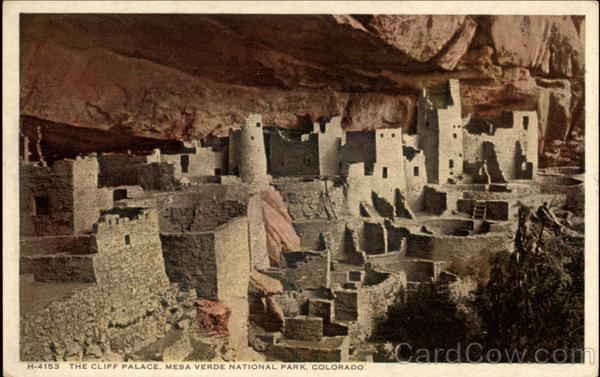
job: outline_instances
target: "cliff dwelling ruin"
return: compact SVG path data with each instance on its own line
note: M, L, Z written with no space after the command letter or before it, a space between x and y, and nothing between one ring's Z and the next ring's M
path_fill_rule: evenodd
M158 147L146 153L97 153L49 162L30 152L36 145L24 136L20 172L21 198L21 359L26 360L151 360L168 361L201 360L362 361L373 359L362 349L399 291L442 280L450 290L471 290L473 265L486 274L492 253L512 249L517 216L521 205L538 206L547 201L579 213L583 188L575 170L538 167L539 129L536 111L508 111L493 119L475 116L462 118L460 80L453 79L419 91L415 132L386 127L360 131L344 130L340 116L319 119L303 132L266 124L260 114L250 114L225 136L211 136L162 150Z

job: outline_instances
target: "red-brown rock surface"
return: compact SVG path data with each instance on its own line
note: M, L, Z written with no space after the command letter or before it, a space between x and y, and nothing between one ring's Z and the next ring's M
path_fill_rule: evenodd
M287 251L300 251L300 240L292 224L292 220L289 215L287 207L280 193L272 187L269 188L261 192L261 197L263 201L263 208L265 228L267 239L267 250L271 266L280 266L282 252Z
M271 295L283 292L283 287L282 283L278 280L253 269L250 274L249 290L249 294L257 296L265 297Z
M253 322L259 325L264 329L268 331L280 331L284 321L284 313L277 301L272 296L283 292L283 286L281 282L267 275L261 273L252 269L250 276L249 292L250 312L250 317Z
M199 299L197 313L196 322L200 331L204 332L207 335L228 336L228 323L231 312L229 308L224 304L220 302L203 299Z
M411 128L414 121L414 103L418 89L454 77L461 79L465 117L472 112L491 115L505 109L538 109L542 134L541 153L551 155L555 140L569 140L583 131L584 30L581 17L557 16L419 16L387 15L366 16L290 15L113 15L26 15L21 18L21 108L24 130L39 122L52 122L42 130L45 148L56 153L65 137L59 126L68 127L74 141L69 146L81 151L111 149L111 140L131 140L133 150L137 148L136 140L168 140L197 138L212 132L223 133L228 127L237 126L248 112L262 112L266 125L297 128L310 119L343 115L346 129L385 127ZM84 128L105 134L94 142L90 133Z

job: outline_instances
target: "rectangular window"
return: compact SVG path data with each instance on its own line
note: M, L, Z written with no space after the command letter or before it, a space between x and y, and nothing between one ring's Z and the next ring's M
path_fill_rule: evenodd
M384 179L387 178L388 178L388 172L387 167L383 167L382 175Z
M124 241L126 245L130 245L130 235L125 235L124 237Z
M33 211L36 216L42 216L49 215L49 197L47 196L36 196L38 197L34 197L34 211Z
M261 127L261 123L259 122L257 122L256 125L257 128L260 128Z
M529 122L529 118L528 116L524 116L523 119L523 128L526 130L528 130Z
M416 166L413 168L413 172L414 176L419 176L419 168L420 167Z
M453 133L453 138L456 139L457 139L457 134L455 133Z
M188 173L189 171L189 155L181 155L180 160L181 165L182 173Z
M113 191L113 201L117 201L120 200L128 198L127 197L127 190L125 189L117 189Z
M449 167L451 170L454 166L453 160L451 158L449 161Z

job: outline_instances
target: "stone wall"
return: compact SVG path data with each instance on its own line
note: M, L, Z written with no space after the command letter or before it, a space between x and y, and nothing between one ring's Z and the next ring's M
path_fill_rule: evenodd
M117 155L103 154L98 157L99 167L100 165L99 184L101 186L110 186L133 185L138 184L138 167L150 163L151 156L137 155Z
M320 176L319 143L318 135L314 134L308 134L309 138L305 140L294 140L283 135L281 131L275 129L270 135L270 162L271 174L275 176Z
M52 302L46 307L33 308L21 314L21 360L120 360L131 357L132 353L153 342L164 333L168 308L186 299L176 299L177 289L171 290L165 273L158 233L158 221L155 209L121 211L103 215L94 230L97 252L93 262L96 282L88 287L77 290L69 296Z
M263 211L263 201L259 194L249 194L244 191L224 196L235 197L240 197L236 200L219 200L209 199L211 191L197 191L174 192L155 194L158 200L159 220L161 232L166 233L189 232L208 232L238 216L248 216L248 232L249 238L247 242L250 248L253 265L258 268L268 268L267 242ZM216 194L211 198L217 198ZM220 194L218 198L222 199Z
M366 221L364 224L364 231L363 235L364 239L363 243L365 248L363 250L367 252L367 254L379 254L386 253L388 249L387 241L387 231L383 224L376 222L370 222Z
M284 289L291 290L326 288L330 287L330 254L328 250L323 251L288 252L283 254L286 266L285 273L282 281Z
M267 166L262 118L259 114L249 114L246 118L239 132L240 134L239 139L234 139L240 143L237 147L236 156L238 160L236 164L239 168L239 174L243 182L248 183L255 183L260 185L264 184L268 181L267 170Z
M73 204L74 199L72 195L73 186L71 164L66 161L58 161L51 167L43 167L35 165L21 164L20 171L20 231L21 235L35 236L73 233Z
M351 164L361 162L363 162L368 165L375 162L375 133L371 131L350 131L345 133L340 151L340 162L347 164Z
M507 221L511 218L515 211L510 211L510 203L507 201L483 201L468 199L459 199L457 202L457 207L458 211L471 215L473 213L473 209L476 203L482 205L486 206L486 219L505 221Z
M239 181L236 181L235 184L224 184L208 183L190 186L187 190L188 192L192 192L203 200L215 200L218 198L221 200L242 200L248 197L252 191L251 185L243 184Z
M253 268L261 269L269 267L269 257L267 247L267 236L264 211L264 206L266 206L262 198L262 194L254 194L249 197L247 207L246 215L248 219L248 229L249 245L251 256L251 264Z
M417 102L417 125L416 129L419 143L418 148L424 152L428 183L439 183L439 147L438 122L437 115L433 110L433 104L425 97L425 92L422 92Z
M94 230L98 253L95 258L94 263L97 280L102 287L109 287L114 290L128 290L143 285L147 288L159 292L168 288L168 281L165 271L159 234L158 219L156 209L135 209L113 210L113 213L105 214L95 226Z
M95 282L96 280L94 265L94 259L92 255L44 255L32 257L20 257L20 274L29 273L33 274L35 281L48 282Z
M161 191L169 191L174 190L177 186L174 169L174 166L167 163L153 162L151 163L137 166L136 173L138 183L144 190Z
M478 264L489 265L488 257L499 251L508 250L512 250L513 240L509 233L498 233L468 236L443 236L411 233L407 238L407 256L412 257L438 260L451 262L452 271L460 275L467 275L470 270L470 266Z
M313 180L309 181L277 181L275 186L281 194L287 205L290 216L295 221L322 219L331 220L344 216L348 214L344 190L341 184L332 180Z
M21 257L32 256L37 256L58 254L75 255L79 255L92 254L97 252L95 238L93 235L78 235L76 236L59 236L37 237L23 237L20 241L20 251L19 253Z
M425 161L425 156L423 152L412 147L403 146L404 166L404 171L406 182L406 198L410 209L415 212L423 211L423 195L424 188L427 183L427 173Z
M345 236L346 220L336 220L332 221L322 220L312 221L294 222L293 225L300 239L301 248L309 250L324 250L325 245L324 244L322 234L327 233L329 236L332 244L331 251L331 256L332 260L343 259L345 254Z
M377 274L378 284L361 287L355 290L339 290L334 292L335 319L339 321L355 321L357 326L352 326L351 337L351 343L357 343L363 341L370 336L376 324L376 321L384 316L387 312L388 307L393 303L401 289L407 285L406 275L402 272L393 273ZM368 272L368 274L375 274L375 272Z
M450 179L455 179L463 173L463 167L464 153L463 148L462 111L460 89L458 80L452 79L447 83L448 101L446 108L438 108L437 112L439 143L438 167L439 171L438 182L442 184L447 182Z
M175 171L175 166L166 162L161 162L161 155L159 150L154 150L152 154L146 155L114 155L112 154L100 155L98 159L100 168L99 179L99 185L102 187L109 186L138 185L147 190L174 190L176 182Z
M455 178L462 173L463 163L463 137L461 111L462 113L460 90L458 80L450 80L439 87L434 87L423 90L417 105L418 114L417 121L417 133L419 137L419 148L424 151L429 183L445 184L450 178Z
M237 347L246 347L248 343L248 321L249 317L248 298L248 290L251 265L251 260L248 242L248 226L246 218L237 218L215 229L215 245L217 273L217 282L218 300L226 305L231 311L228 325L229 335L229 343Z
M167 274L172 282L180 282L184 289L194 289L199 297L222 302L231 310L229 325L230 342L239 346L247 346L248 301L247 296L250 270L251 264L248 237L248 221L246 217L238 217L208 232L164 233L160 235L163 245L163 251Z
M366 268L384 272L396 272L400 271L406 274L406 278L408 282L430 282L436 280L440 273L445 263L444 262L413 258L407 258L402 256L397 253L393 253L389 254L376 256L369 259L369 266Z
M340 169L340 151L343 134L342 125L341 127L342 116L336 116L331 119L330 122L325 123L313 122L313 133L318 134L318 151L319 175L324 176L332 176L339 175Z
M375 160L373 176L375 184L373 188L379 195L384 197L389 201L393 203L395 198L393 192L397 189L406 193L406 184L402 140L402 129L380 129L375 131Z
M54 301L45 307L41 306L32 310L21 313L20 330L20 360L26 361L118 361L130 359L138 351L154 342L165 333L165 327L172 309L177 311L177 306L192 305L192 297L181 292L175 287L165 291L152 291L154 287L136 286L130 294L103 288L97 284L76 291L68 297Z
M533 179L538 165L538 125L536 112L528 111L515 111L504 115L504 119L498 120L496 124L490 124L490 129L477 132L472 132L465 127L464 134L464 153L465 161L473 162L489 159L485 146L492 145L494 154L491 158L497 160L503 177L508 181L518 179ZM527 167L528 162L531 166Z
M93 224L99 218L98 193L98 163L95 158L86 157L73 160L66 160L56 161L51 167L28 164L22 164L20 174L20 221L21 234L34 236L80 234L90 232Z
M346 194L349 213L355 216L361 216L361 205L366 204L369 206L374 206L373 200L374 195L379 198L388 203L396 203L397 197L397 189L404 194L405 190L404 167L398 167L393 174L398 174L395 178L389 179L391 172L388 167L378 163L373 164L373 172L365 171L365 167L364 163L356 163L348 166L346 180ZM378 215L384 216L384 214L380 213Z
M355 328L354 338L363 340L369 337L372 333L375 327L377 321L385 316L390 305L395 301L397 296L402 288L406 287L407 280L404 272L386 274L388 276L380 283L358 289L357 300L357 325Z
M167 154L161 154L161 162L164 162L172 164L174 168L174 174L175 178L184 177L211 176L224 174L224 154L207 147L198 147L195 148L195 153ZM184 163L186 159L188 163ZM184 169L184 165L188 168Z
M184 192L174 192L157 194L160 228L162 233L181 232L202 232L212 230L217 226L223 224L236 217L246 215L248 209L248 205L245 201L239 200L229 200L217 201L206 199L204 195L188 191Z
M194 289L199 296L213 300L217 300L217 276L215 254L215 243L214 234L210 232L204 233L161 233L160 236L162 244L166 272L171 282L178 282L182 289L187 290Z
M440 215L448 209L447 202L447 197L446 192L439 191L434 188L430 186L425 186L424 191L424 211L430 213L437 215Z
M98 203L98 185L99 165L97 160L94 156L93 158L78 158L73 161L72 170L73 168L73 186L74 230L75 234L89 233L92 229L93 224L98 220L100 213Z
M318 317L296 316L296 317L285 318L284 334L287 338L308 341L318 341L322 339L323 335L323 319Z
M124 185L126 186L122 186L104 187L98 188L98 206L100 210L107 210L111 209L115 206L115 202L122 201L120 200L135 199L144 200L144 192L142 188L137 185L130 186Z

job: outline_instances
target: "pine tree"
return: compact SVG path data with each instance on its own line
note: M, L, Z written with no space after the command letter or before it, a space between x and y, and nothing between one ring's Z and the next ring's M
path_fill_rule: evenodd
M582 272L576 267L581 264L576 260L569 270L565 266L565 260L573 260L572 256L566 259L556 254L562 251L549 252L544 242L545 234L550 235L542 217L536 216L526 207L522 207L519 212L519 221L514 244L515 248L512 254L498 255L494 261L489 281L478 300L480 311L486 332L485 337L488 346L505 350L527 350L526 356L529 361L533 361L536 349L544 348L551 353L556 349L582 348L583 308L582 291ZM582 249L574 253L582 256Z

